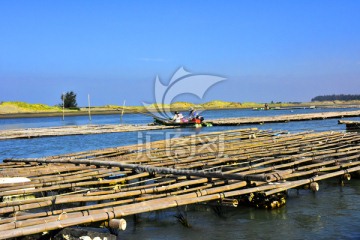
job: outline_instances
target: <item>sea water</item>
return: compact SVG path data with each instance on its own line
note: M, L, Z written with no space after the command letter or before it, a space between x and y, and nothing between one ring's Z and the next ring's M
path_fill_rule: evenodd
M290 190L286 205L279 209L272 210L256 209L248 207L224 208L219 215L209 207L201 206L193 207L189 206L165 211L154 212L140 215L135 223L133 217L126 217L128 224L128 229L119 235L119 239L261 239L360 239L360 180L353 179L342 186L335 180L320 181L320 191L315 193L303 190L302 191ZM111 133L101 134L6 140L0 141L0 161L7 158L22 158L41 157L134 144L140 142L143 132L126 132L122 133ZM0 129L8 129L93 124L146 124L152 122L152 118L146 115L138 114L125 114L120 122L120 115L93 115L91 123L87 116L66 116L64 121L59 117L0 119ZM324 120L306 121L257 125L249 125L234 127L213 127L197 129L173 129L150 132L155 140L163 139L169 133L173 133L186 135L242 128L254 127L265 130L296 132L309 131L345 131L345 125L337 124L338 119L328 119ZM249 117L322 112L327 111L348 111L356 109L297 109L293 110L264 111L242 110L228 110L206 111L202 113L205 119L211 119L227 117ZM185 214L191 227L187 228L181 225L174 216L180 212ZM359 120L359 118L345 118L350 119Z

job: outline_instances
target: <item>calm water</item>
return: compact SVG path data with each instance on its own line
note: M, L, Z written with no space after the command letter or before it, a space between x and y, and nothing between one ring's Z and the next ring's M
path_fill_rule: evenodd
M140 219L140 223L134 225L132 217L126 218L128 225L127 231L121 233L120 239L128 240L139 239L202 239L206 240L213 239L314 239L360 239L360 205L359 201L360 191L360 180L352 180L343 187L340 187L336 181L328 181L320 183L320 191L315 194L309 191L302 191L290 190L286 205L282 208L274 210L255 209L247 207L229 208L224 208L223 216L218 216L212 209L203 207L197 207L186 211L191 228L185 228L172 216L177 214L177 210L163 212L144 214ZM181 211L185 212L185 207L181 207Z
M192 228L186 228L179 224L173 216L177 210L152 213L142 215L140 223L134 225L131 217L127 218L128 224L128 229L121 233L121 239L360 239L360 180L353 179L342 188L334 181L320 182L320 191L315 194L307 191L290 191L286 206L276 210L263 210L244 207L233 209L224 209L224 214L221 218L211 210L203 207L187 209L187 216ZM93 135L70 136L26 139L0 141L0 161L6 158L37 157L56 155L66 153L98 149L123 145L134 144L141 140L145 133L130 132ZM0 129L7 129L92 124L120 124L120 115L99 115L92 117L91 123L86 116L72 117L66 117L64 122L58 117L39 118L0 119ZM330 130L345 131L345 125L337 125L337 119L329 119L331 120L295 122L279 124L249 125L240 128L256 127L260 129L285 130L290 132L309 131L325 131ZM267 116L272 115L309 113L329 111L347 111L359 109L296 109L298 110L270 111L235 110L207 111L202 114L207 119L226 117ZM240 127L212 127L197 129L181 129L149 132L153 140L163 139L167 132L187 135L212 131L228 130ZM132 124L145 124L153 121L150 117L138 114L125 114L123 118L123 123ZM359 118L346 118L349 119L360 120Z
M144 133L131 132L129 133L114 133L94 135L86 135L23 139L0 141L0 161L6 158L35 157L39 157L55 155L67 153L106 148L138 143ZM345 125L341 125L337 124L338 119L328 119L330 120L315 121L293 122L279 124L249 125L238 127L216 127L196 129L184 129L157 131L150 131L151 139L156 140L163 139L168 131L186 135L187 134L201 133L213 131L229 130L235 128L244 128L255 127L259 129L285 130L290 132L309 131L321 131L334 130L345 131ZM11 119L0 119L0 129L10 129L57 126L72 125L97 124L120 124L120 115L95 115L90 122L87 116L77 116L65 117L65 122L59 117L29 118ZM348 111L357 109L298 109L293 111L285 110L259 111L247 110L228 110L206 111L201 114L207 119L226 117L269 116L273 115L309 113L329 111ZM146 115L138 114L125 114L123 117L123 123L130 124L145 124L153 122L152 118ZM346 118L349 119L359 119L357 118Z

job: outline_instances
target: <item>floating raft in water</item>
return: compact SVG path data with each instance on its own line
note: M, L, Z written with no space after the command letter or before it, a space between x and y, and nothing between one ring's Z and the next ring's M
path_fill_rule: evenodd
M72 135L95 134L125 132L134 131L159 130L169 128L175 128L182 127L178 124L160 125L155 125L90 125L68 126L41 128L14 129L6 130L0 130L0 140L20 138L29 138L44 137L59 136ZM210 120L203 123L203 126L233 126L254 124L275 123L280 123L292 121L320 120L332 118L339 118L360 116L360 111L350 111L346 112L329 112L306 114L281 115L269 117L259 117L229 118ZM195 125L191 124L189 125L193 126Z
M252 109L256 111L263 110L267 111L270 110L291 110L306 109L316 109L316 106L311 106L307 107L275 107L267 108L267 109L263 107L258 108L254 108Z
M0 178L23 177L32 180L27 182L5 183L0 185L0 196L4 199L16 195L16 199L0 202L0 239L6 239L51 231L77 225L94 224L109 226L122 226L127 216L192 204L204 203L236 207L242 204L267 208L276 208L285 204L285 190L311 187L315 191L319 190L319 181L334 178L341 181L350 180L351 174L360 171L360 133L325 132L315 133L308 132L293 134L253 129L240 129L171 139L142 144L33 159L6 159L0 166Z
M74 135L97 134L108 133L127 132L134 131L157 130L172 128L176 128L176 126L164 126L156 125L158 126L140 125L117 125L84 125L62 126L57 127L37 128L16 129L4 130L0 130L0 140L12 139L19 138L25 138L48 137L57 136Z
M341 124L346 124L346 130L349 131L360 131L360 121L353 121L339 120L338 123Z
M281 123L293 121L321 120L334 118L355 117L360 116L360 111L347 111L345 112L323 112L319 113L301 114L281 115L265 117L257 117L251 118L253 117L233 118L227 118L211 120L211 123L215 126L229 126L246 125L253 124L276 123Z

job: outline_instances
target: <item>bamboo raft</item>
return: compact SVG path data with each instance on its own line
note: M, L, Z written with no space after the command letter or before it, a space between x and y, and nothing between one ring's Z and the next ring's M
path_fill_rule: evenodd
M326 179L335 178L341 181L350 180L351 174L360 172L360 133L322 132L306 132L294 134L287 134L282 132L264 131L251 128L204 134L134 145L33 159L6 159L0 165L0 178L22 177L31 180L26 182L0 184L2 202L0 202L0 240L48 232L66 227L82 225L103 226L124 229L124 217L149 212L168 209L191 204L204 204L237 207L242 205L266 208L275 208L283 206L286 201L286 193L292 189L305 189L310 188L314 191L319 190L319 182Z
M211 120L212 126L231 126L244 125L253 124L276 123L284 123L292 121L298 121L319 120L330 119L334 118L355 117L360 116L360 111L348 111L344 112L326 112L318 113L302 114L280 115L268 117L258 117L250 118L246 117L240 118L227 118Z
M122 132L139 131L154 130L169 129L174 128L177 126L143 125L73 125L71 126L61 126L57 127L37 128L16 129L4 130L0 130L0 140L14 139L19 138L25 138L48 137L54 136L77 135L93 134L114 133Z
M341 124L345 124L346 126L346 130L349 131L360 131L360 121L353 121L339 120L338 123Z
M176 125L156 125L151 124L147 125L90 125L66 126L43 128L12 129L8 130L0 130L0 140L23 138L50 137L55 136L76 135L109 133L123 132L167 129L181 127ZM248 117L240 118L228 118L211 120L206 122L214 126L233 126L254 124L275 123L280 123L292 121L320 120L334 118L339 118L360 116L360 111L350 111L346 112L329 112L309 114L277 115L279 116L265 117L256 117L252 118Z

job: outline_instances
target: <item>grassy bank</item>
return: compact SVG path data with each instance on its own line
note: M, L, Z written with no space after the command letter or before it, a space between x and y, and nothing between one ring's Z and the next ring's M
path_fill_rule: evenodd
M162 105L156 104L152 104L145 107L143 106L127 106L109 105L90 108L93 115L100 114L120 114L121 112L128 113L138 113L136 112L144 113L149 111L154 112L158 111L158 108L173 111L187 111L191 107L201 110L239 109L244 109L263 108L265 103L245 102L241 103L237 102L229 102L217 100L200 104L195 104L187 102L177 102L170 104ZM33 104L22 102L0 102L0 118L32 117L59 116L63 115L63 109L57 106L50 106L43 104ZM316 102L294 103L268 103L270 108L306 107L329 108L352 107L360 107L360 101L336 101L332 102ZM73 110L65 109L65 113L67 116L72 115L88 115L88 108L79 108L79 110Z
M32 104L24 102L1 102L0 107L0 113L12 113L31 112L45 112L43 111L50 112L54 112L62 110L58 107L54 107L43 104Z

